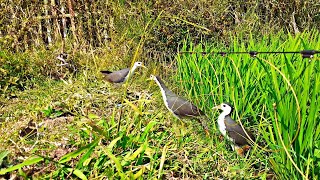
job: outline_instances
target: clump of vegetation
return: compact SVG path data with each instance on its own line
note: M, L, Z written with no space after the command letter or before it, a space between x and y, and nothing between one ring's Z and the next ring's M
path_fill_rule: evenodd
M249 126L253 126L252 130L260 137L260 141L265 141L267 146L261 150L272 151L272 157L269 162L279 177L286 179L293 177L297 179L317 179L319 175L319 151L320 133L319 116L316 115L320 109L318 102L320 85L319 80L319 56L312 59L302 58L301 54L259 54L255 57L250 57L249 53L244 55L234 54L223 56L215 52L248 52L252 50L260 52L274 52L291 51L295 52L311 48L319 49L320 40L318 31L310 31L293 37L289 34L285 35L281 32L275 35L267 35L258 40L252 38L246 43L241 42L239 37L234 37L232 46L226 47L222 44L207 44L194 46L192 42L185 42L182 51L189 51L196 52L191 54L182 52L178 57L178 78L180 85L189 90L190 95L205 108L211 107L224 101L231 102L236 109L234 118ZM205 56L202 52L208 53Z

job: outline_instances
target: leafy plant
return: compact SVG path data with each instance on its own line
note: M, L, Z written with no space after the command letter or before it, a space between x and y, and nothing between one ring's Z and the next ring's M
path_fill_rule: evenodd
M209 52L229 51L234 52L241 52L254 50L263 52L282 51L299 51L307 49L320 49L319 31L303 32L295 37L289 34L284 36L281 32L275 35L267 35L258 41L251 36L247 43L243 43L241 36L234 36L230 48L220 44L207 44L195 46L187 41L183 43L182 51L190 51L196 53L183 53L177 56L178 68L178 75L177 79L184 88L189 90L190 97L194 97L196 101L209 111L209 107L224 101L231 102L235 108L234 118L248 126L253 126L256 133L261 141L266 141L267 146L273 153L270 162L278 176L285 179L293 177L297 179L319 178L319 170L315 154L317 150L315 142L320 140L320 126L318 113L320 109L319 99L320 95L320 71L319 56L312 59L305 59L295 54L258 54L256 58L251 58L249 54L243 55L230 54L225 57ZM205 51L207 55L199 53Z
M52 106L48 106L48 108L43 110L42 111L46 117L53 118L58 117L64 114L63 110L59 110L53 109L53 108Z

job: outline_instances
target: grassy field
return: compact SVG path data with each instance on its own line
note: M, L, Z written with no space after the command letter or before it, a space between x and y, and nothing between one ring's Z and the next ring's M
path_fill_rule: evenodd
M15 76L3 76L0 86L4 89L0 104L1 122L0 173L2 177L18 175L25 178L96 179L108 178L123 179L155 179L159 178L170 179L223 179L265 179L275 177L282 180L291 177L295 179L309 178L314 179L319 178L319 151L320 146L319 103L319 59L317 55L312 59L304 59L298 54L277 55L259 54L255 59L247 55L230 55L223 57L219 55L194 53L178 53L175 62L147 62L147 70L139 69L127 86L117 86L104 82L99 70L103 69L116 70L130 65L125 63L113 64L116 54L106 53L102 48L99 53L78 53L73 60L78 71L72 72L69 68L43 65L39 62L45 61L54 65L56 61L51 50L40 49L35 51L17 54L2 51L1 56L2 66L0 70L5 74L15 74ZM320 49L319 31L313 31L294 36L282 32L266 36L258 40L253 38L244 41L241 36L232 36L229 47L218 43L205 42L201 45L196 45L188 38L179 51L209 52L216 51L297 51L305 49ZM240 157L232 151L229 143L222 138L216 126L217 112L210 110L213 106L224 101L230 102L236 109L233 117L255 133L260 146L256 146L244 157ZM168 112L163 104L160 92L155 83L146 81L150 74L159 74L174 92L191 100L205 111L210 120L209 124L211 135L207 138L197 122L192 120L180 121ZM30 136L22 136L20 130L26 130L31 121L38 125L37 133Z
M223 51L298 51L306 49L320 50L320 38L318 29L320 21L318 0L310 0L303 3L299 1L253 1L239 2L222 0L208 1L103 1L42 1L35 3L30 0L1 2L0 19L0 179L9 179L18 176L23 179L302 179L320 179L320 166L319 83L320 76L319 53L313 59L303 59L300 54L259 54L254 58L246 54L231 54L224 57L210 52ZM216 126L218 114L212 107L226 101L235 107L233 118L255 133L257 138L256 145L242 158L231 150L230 143L222 137ZM165 108L159 89L153 81L146 81L150 74L159 75L174 92L192 101L204 111L209 119L210 136L206 136L198 122L193 120L178 120ZM116 70L130 66L135 61L142 61L149 69L138 69L127 85L119 86L107 83L99 71L103 69ZM69 54L65 59L68 65L62 65L57 56L62 52ZM71 18L66 18L66 37L62 36L63 18L66 12ZM190 50L194 53L180 53Z

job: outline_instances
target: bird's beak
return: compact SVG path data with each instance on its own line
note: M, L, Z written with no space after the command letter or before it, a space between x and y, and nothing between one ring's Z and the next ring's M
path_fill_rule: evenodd
M150 81L153 79L149 78L145 80Z
M148 68L146 66L142 65L141 66L141 67L146 68Z
M221 109L221 105L218 105L212 108L214 110Z

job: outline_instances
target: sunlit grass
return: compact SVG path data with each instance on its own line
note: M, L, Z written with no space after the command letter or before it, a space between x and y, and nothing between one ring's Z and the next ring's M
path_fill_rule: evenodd
M1 109L5 116L1 125L1 142L4 162L1 169L0 174L16 174L25 178L31 177L43 179L58 178L64 179L76 178L87 179L112 178L135 179L170 178L190 178L194 179L215 178L256 178L262 176L266 176L270 168L265 160L259 160L255 158L239 158L231 149L225 141L221 141L217 132L213 128L210 137L206 137L198 123L192 120L180 121L167 111L163 103L159 89L154 83L145 81L151 73L161 75L169 87L178 94L192 100L183 88L178 86L173 75L175 70L170 63L149 63L147 72L139 68L126 87L113 85L104 81L99 73L100 67L95 67L94 64L108 64L103 57L98 58L94 57L92 61L86 63L94 69L84 69L78 75L68 76L62 80L57 80L47 77L45 81L35 81L34 87L17 93L15 98L1 99L1 103L7 105ZM19 137L19 132L31 120L39 124L39 135L36 139ZM140 99L133 99L127 95L126 90L140 95ZM107 68L116 69L126 67L127 65L115 64ZM262 164L256 170L251 164ZM211 121L210 128L214 125ZM31 53L28 58L32 59Z
M256 58L251 58L249 54L243 55L230 54L224 57L209 52L228 51L240 52L247 51L299 51L307 49L320 49L319 31L313 31L294 36L282 33L265 36L259 40L251 38L246 45L241 41L241 37L234 37L233 42L228 48L223 45L209 43L195 46L189 42L183 43L182 51L207 52L208 56L200 53L183 53L178 56L178 80L181 86L189 90L190 96L207 110L214 105L226 101L234 105L235 109L234 118L252 129L258 137L258 141L267 143L265 148L273 152L270 161L274 170L279 177L286 178L294 177L298 179L305 178L319 178L319 164L317 164L319 156L315 153L319 151L319 120L319 88L320 84L319 57L311 59L303 59L300 54L281 54L277 55L271 54L258 54ZM216 122L217 115L215 113L212 120Z
M91 179L113 178L118 179L186 178L195 179L221 178L228 179L254 179L271 177L275 171L279 178L295 177L300 180L302 176L293 164L294 162L304 175L313 178L317 178L319 154L319 106L317 102L319 95L319 59L316 55L314 59L302 59L300 55L260 55L256 58L252 58L248 55L230 55L223 57L217 55L187 54L177 54L177 64L162 62L146 62L147 70L139 69L125 86L118 86L104 82L99 70L107 68L113 70L128 67L130 63L120 61L115 50L115 54L97 55L93 53L78 54L72 58L82 66L78 74L69 74L64 78L59 80L50 75L58 71L65 74L65 69L55 68L49 69L45 66L39 66L39 74L29 81L18 75L22 82L33 83L23 91L11 90L16 96L3 96L0 102L2 116L1 123L1 145L0 162L2 159L0 174L10 173L26 177L68 179L72 178ZM195 46L191 43L185 43L182 50L199 51L245 51L249 50L266 51L292 51L312 48L319 49L319 39L317 31L294 37L281 33L264 37L260 40L250 40L248 44L240 37L233 37L233 43L229 48L216 44L206 44L202 46ZM240 121L257 135L260 146L254 146L248 155L242 158L232 151L229 142L221 139L216 124L217 113L210 109L223 101L229 101L236 107L234 118ZM180 121L167 111L163 103L159 89L154 83L146 81L150 74L156 74L161 76L170 89L193 102L204 110L209 118L210 137L206 137L198 123L192 120ZM47 61L55 65L54 55L46 55L46 50L39 50L33 53L19 55L11 54L3 59L16 58L17 62L27 59L33 62ZM19 137L19 131L31 120L43 125L39 128L39 135L37 139ZM130 98L127 92L140 95L138 99ZM33 73L32 67L21 65L28 72Z

